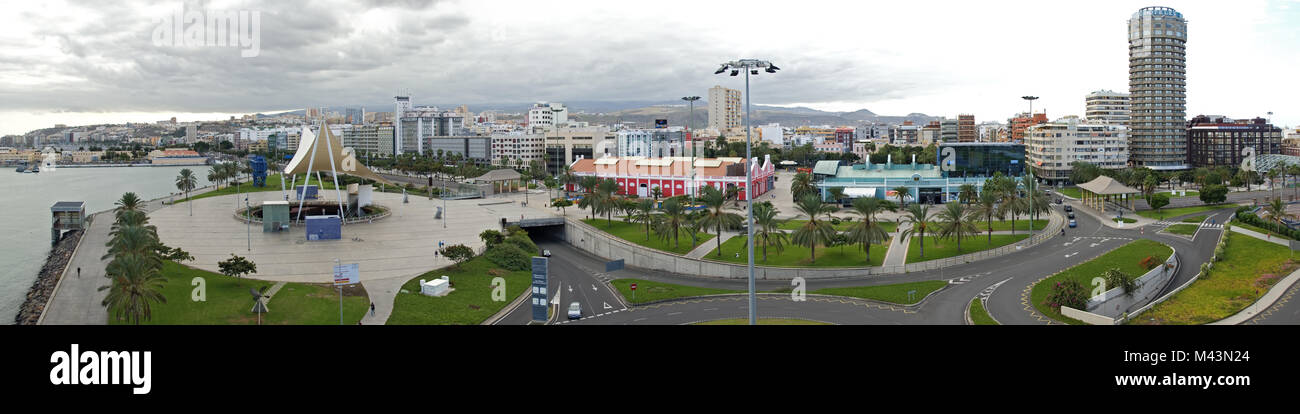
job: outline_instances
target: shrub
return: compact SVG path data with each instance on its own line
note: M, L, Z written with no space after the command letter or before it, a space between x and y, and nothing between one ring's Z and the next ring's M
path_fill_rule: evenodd
M1059 311L1062 306L1068 306L1072 308L1083 310L1085 309L1088 298L1085 288L1079 281L1072 279L1055 283L1055 285L1043 303Z
M1139 265L1145 270L1149 270L1153 269L1163 263L1158 259L1153 256L1147 256L1140 261Z
M462 263L474 257L475 253L471 248L462 244L457 244L444 247L440 252L444 256L454 261L456 266L458 266Z
M491 248L503 242L504 240L504 235L500 232L492 229L488 229L483 231L479 234L479 238L484 242L487 248Z
M1103 276L1105 278L1107 287L1123 287L1124 291L1126 295L1131 295L1132 291L1136 286L1134 277L1125 273L1117 268L1113 268L1105 272Z
M485 254L486 258L493 263L506 269L515 271L524 270L529 270L531 267L531 260L532 254L526 252L515 245L508 242L488 250Z
M531 252L530 255L538 255L539 250L535 243L523 232L519 232L510 236L505 239L504 244L514 245L524 252Z

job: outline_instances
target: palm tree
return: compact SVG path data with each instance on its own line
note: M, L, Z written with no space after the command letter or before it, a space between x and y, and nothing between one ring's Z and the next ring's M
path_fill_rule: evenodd
M578 185L582 188L584 195L579 203L579 207L589 209L590 217L594 218L599 208L595 192L596 186L600 183L600 179L594 176L584 176L579 180Z
M802 198L797 200L795 204L796 209L804 215L808 216L808 220L793 232L791 240L794 244L809 248L811 261L815 264L815 247L820 244L828 244L835 235L835 230L829 222L817 219L820 215L827 215L832 211L817 194L807 194Z
M141 320L150 320L152 315L150 302L166 303L166 298L160 293L166 280L161 273L161 268L145 258L127 255L113 259L113 264L106 269L106 275L111 281L111 285L99 287L99 291L110 290L100 305L113 309L114 317L140 324Z
M731 186L726 188L725 195L725 199L734 201L733 205L738 206L739 196L741 192L741 188L737 186Z
M801 172L795 175L791 183L791 194L795 200L801 199L806 195L816 191L812 182L812 178L810 174Z
M631 215L631 220L634 222L644 223L646 231L646 239L648 242L650 235L652 222L654 221L656 216L654 213L654 201L647 199L636 202L634 211Z
M1039 186L1032 176L1025 175L1022 179L1022 184L1025 188L1026 194L1023 204L1030 217L1029 231L1032 233L1034 229L1034 221L1038 219L1040 213L1046 213L1050 212L1050 202L1045 193L1038 188ZM1156 177L1153 175L1149 175L1147 180L1148 182ZM1153 185L1152 192L1156 188Z
M1292 181L1298 181L1294 185L1293 198L1300 198L1300 181L1296 180L1300 178L1300 165L1288 165L1286 168L1287 173L1292 176Z
M832 187L827 190L828 195L833 202L833 205L838 208L846 196L844 187Z
M959 193L959 200L963 203L968 205L976 200L978 192L975 185L970 183L967 183L960 186Z
M655 202L657 202L660 197L662 197L663 193L661 187L655 187L651 189L650 193L652 196Z
M1276 185L1275 184L1276 180L1280 174L1280 170L1276 167L1274 167L1267 172L1267 176L1269 177L1270 191L1270 197L1276 198L1277 196L1275 192Z
M1294 219L1294 215L1286 212L1285 204L1279 198L1275 198L1268 203L1264 205L1264 211L1269 215L1269 221L1273 223L1276 229L1281 229L1285 228L1284 219Z
M909 237L912 235L919 235L920 257L924 259L924 238L926 233L931 230L930 227L931 223L929 210L931 206L925 206L918 204L914 204L903 211L905 215L901 219L911 225L909 229L900 233L899 237Z
M958 254L961 252L960 241L964 238L972 236L978 232L973 223L975 215L964 205L957 203L950 203L945 205L945 208L938 213L937 218L940 222L939 227L939 237L944 238L956 238Z
M207 178L209 182L216 184L218 190L220 187L222 174L218 171L218 167L214 165L215 166L211 166L208 172Z
M654 222L655 231L661 238L673 240L675 250L679 245L678 236L681 229L688 224L689 214L684 205L679 201L679 197L672 197L665 200L662 204L660 210L660 219Z
M600 181L596 188L596 201L598 209L606 214L607 218L607 227L612 225L612 213L619 207L619 200L615 196L619 188L618 183L612 179L606 179Z
M852 224L846 235L849 243L862 245L866 258L866 263L870 266L870 245L889 239L888 234L874 218L879 213L884 210L894 210L892 203L883 204L881 200L871 197L854 199L851 212L862 219Z
M194 175L192 170L186 168L181 170L175 182L178 189L184 192L188 201L189 196L189 192L195 188L197 184L197 177ZM192 216L192 207L193 203L187 203L190 204L189 211L190 216Z
M1017 182L1012 179L1004 179L1000 181L1001 186L997 189L1001 197L1000 210L1001 208L1000 216L1005 216L1009 213L1011 217L1011 228L1012 234L1015 234L1015 227L1018 214L1022 213L1028 210L1026 199L1020 195Z
M766 262L767 256L767 247L772 246L777 250L778 254L783 251L784 243L788 242L788 235L779 228L781 221L775 218L779 211L769 202L761 202L754 205L754 233L756 240L762 247L763 262Z
M899 186L892 189L895 192L899 199L899 203L901 207L906 207L905 198L910 192L910 188L906 186Z
M705 228L713 228L717 235L718 249L717 247L718 256L721 257L721 232L724 227L728 229L739 227L742 220L738 214L725 211L724 207L727 200L721 191L712 186L705 186L701 193L700 202L706 206L705 214L701 219L701 225Z

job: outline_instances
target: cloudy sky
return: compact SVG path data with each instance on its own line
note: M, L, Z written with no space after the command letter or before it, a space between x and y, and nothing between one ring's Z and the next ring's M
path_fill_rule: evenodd
M1098 89L1127 90L1127 18L1151 0L1033 1L567 1L343 0L285 1L4 1L0 15L0 134L20 133L61 123L72 125L109 122L219 119L235 114L390 101L395 91L408 90L418 103L500 103L541 101L623 101L672 100L687 94L704 95L715 83L740 89L743 80L712 74L720 62L745 57L771 60L784 70L753 78L753 103L803 106L839 112L865 108L886 116L918 112L934 115L976 114L977 120L1002 120L1027 107L1019 96L1033 94L1051 117L1083 113L1083 95ZM1300 0L1236 0L1231 2L1170 0L1161 4L1181 11L1188 20L1188 112L1250 117L1273 111L1275 124L1300 125L1300 81ZM207 17L218 11L256 11L261 18L257 56L247 57L250 47L174 46L159 22L183 7Z

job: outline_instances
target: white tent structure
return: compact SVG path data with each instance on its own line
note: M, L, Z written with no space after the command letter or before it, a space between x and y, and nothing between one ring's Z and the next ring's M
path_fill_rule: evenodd
M342 145L338 137L333 134L326 123L322 121L319 128L320 134L315 134L307 127L303 127L297 151L281 175L283 193L285 187L284 175L294 175L294 186L296 186L296 174L307 174L316 173L319 182L321 182L319 171L331 171L339 203L340 215L344 211L342 191L338 184L337 176L340 172L358 177L389 183L389 181L379 176L357 161L353 149ZM295 221L300 220L304 199L299 196L298 216Z

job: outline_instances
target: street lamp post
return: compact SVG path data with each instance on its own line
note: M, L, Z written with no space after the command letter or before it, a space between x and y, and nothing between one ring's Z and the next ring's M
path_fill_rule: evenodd
M691 171L690 181L686 188L693 203L694 199L695 171L695 158L694 137L692 136L690 152L691 156L690 173ZM683 143L682 148L684 152L686 149L685 136L692 133L691 123L693 120L693 103L702 98L698 96L688 96L680 99L687 101L689 106L689 116L686 123L687 131L685 135L683 135Z
M1022 96L1022 100L1023 99L1029 102L1029 115L1028 117L1032 120L1034 115L1033 112L1032 107L1033 101L1039 99L1039 97L1035 96Z
M562 143L558 152L557 150L556 179L557 187L559 187L559 175L564 157L563 154L565 149ZM558 108L552 107L551 110L554 115L552 129L557 135L557 137L560 136L558 131L559 123L559 113L564 111L567 108ZM557 197L559 197L559 192L557 189ZM593 152L593 158L596 156Z
M248 251L251 252L251 209L248 196L245 196L246 208L245 215L246 213L246 230L248 241Z
M745 163L746 175L745 192L747 200L747 219L746 223L748 256L747 266L748 274L749 309L749 325L757 325L756 308L755 277L754 265L753 224L752 158L751 151L752 147L751 134L749 76L758 74L758 69L763 69L768 73L774 73L780 69L768 61L752 59L741 59L741 60L724 63L714 74L720 74L730 69L730 76L737 76L741 70L745 72L745 86L746 114L745 118L746 140L746 156Z

